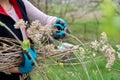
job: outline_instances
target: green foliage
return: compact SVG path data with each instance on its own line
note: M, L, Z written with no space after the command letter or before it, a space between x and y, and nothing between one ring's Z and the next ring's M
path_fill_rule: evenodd
M102 4L101 3L101 7L103 12L103 18L101 22L101 26L100 24L101 31L102 31L106 32L109 37L113 39L113 40L118 39L120 33L119 29L120 31L120 25L119 20L120 22L120 16L116 14L116 5L111 1L113 0L104 0Z
M97 36L98 38L100 34L99 29L99 23L95 20L84 21L82 20L76 20L74 23L69 26L69 27L71 30L71 34L72 34L78 38L79 39L83 41L83 42L87 42L85 41L89 42L89 41L97 39ZM67 40L73 42L75 41L73 40Z
M22 43L22 49L27 51L28 49L29 47L30 49L30 41L28 40L24 40Z
M71 34L75 35L79 39L88 43L89 41L98 39L99 36L102 31L106 32L108 36L108 38L110 38L113 40L120 40L119 33L120 35L120 25L119 20L120 22L120 16L116 14L116 10L115 12L116 7L112 0L104 0L100 8L99 6L99 10L102 9L103 13L104 14L102 19L99 19L99 21L95 20L84 21L82 20L75 20L75 22L69 26L72 32ZM81 63L79 64L69 63L56 63L55 61L55 66L53 61L53 63L48 60L47 63L43 64L47 68L43 69L40 70L46 72L41 74L37 73L36 72L37 76L34 74L32 74L32 76L33 80L88 80L85 72L84 71L82 66ZM107 63L106 58L104 58L103 54L98 54L96 55L98 56L94 57L97 64L104 78L104 80L119 80L120 73L119 75L120 70L119 65L120 67L119 61L120 61L119 59L115 61L115 63L111 69L111 70L106 69L105 67L106 63ZM86 57L83 62L84 62L88 71L90 78L90 80L101 80L99 73L94 63L91 59ZM50 10L54 11L49 13L51 15L59 16L59 14L62 10L64 12L66 9L60 6L53 6L55 7L50 7ZM71 39L70 40L68 37L67 42L69 42L77 44L75 40ZM69 11L73 11L76 9L70 6L69 6L67 10ZM76 60L78 61L74 61L78 63L81 61ZM81 56L77 55L75 55L79 57ZM42 74L43 76L45 78L42 78ZM99 33L99 29L100 27L100 31ZM53 64L48 64L51 63Z

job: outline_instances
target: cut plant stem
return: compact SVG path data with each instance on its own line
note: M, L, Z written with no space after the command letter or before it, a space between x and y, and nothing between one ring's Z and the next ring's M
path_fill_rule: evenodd
M9 29L9 27L0 21L0 24L1 26L6 28L14 37L20 44L22 43L19 38L15 35L11 29Z
M15 35L11 29L9 29L9 27L2 22L0 20L0 25L8 30L14 37L22 46L22 43L20 39ZM34 63L36 67L39 67L37 63L34 59L30 54L28 51L28 54Z

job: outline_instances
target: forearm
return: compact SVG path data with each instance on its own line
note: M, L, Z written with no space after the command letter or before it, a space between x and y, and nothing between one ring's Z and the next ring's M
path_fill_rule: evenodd
M25 5L26 10L28 18L31 20L29 21L39 20L40 20L40 21L42 25L51 24L53 23L54 19L56 19L56 17L51 16L47 15L34 6L28 1L27 0L23 0L23 1Z
M12 68L8 71L11 73L21 73L18 67L13 67L15 68Z

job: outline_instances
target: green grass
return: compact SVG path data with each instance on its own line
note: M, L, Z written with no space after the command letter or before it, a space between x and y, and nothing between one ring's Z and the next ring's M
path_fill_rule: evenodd
M87 21L76 20L74 23L69 25L70 31L71 29L71 34L75 36L83 42L87 42L87 43L93 40L97 40L98 39L100 35L99 26L98 22L96 20L92 20L85 22ZM76 41L75 41L72 39L68 37L67 40L67 42L73 43L77 44Z
M69 27L71 30L71 34L75 36L83 42L88 42L96 40L98 40L102 32L103 32L100 26L101 22L101 20L98 21L94 20L84 21L86 20L82 21L84 20L75 20L75 22L74 23L69 25ZM119 37L118 37L114 38L110 36L110 35L109 33L108 39L112 44L116 43L120 43L120 41ZM72 43L75 41L69 38L68 39L67 41ZM110 29L107 30L111 30L111 34L112 34L112 30ZM115 35L113 36L115 37Z
M60 64L55 65L51 65L47 66L48 67L44 69L44 73L45 72L47 76L46 78L45 74L41 74L44 76L44 79L42 78L40 78L41 73L40 75L39 72L37 76L31 75L33 76L33 80L43 80L41 79L45 80L49 79L47 80L88 80L86 75L83 69L81 64L77 64L73 66L71 65L67 65L65 64L67 63L63 64L63 66L59 65ZM106 62L105 58L103 58L99 57L101 58L96 58L96 61L102 74L104 78L104 80L120 80L120 71L114 70L115 69L116 69L120 70L119 66L116 62L115 65L112 67L114 68L110 70L110 71L105 68ZM90 75L90 80L101 80L98 70L97 70L95 65L92 60L90 60L85 64L86 66L88 71L89 77Z

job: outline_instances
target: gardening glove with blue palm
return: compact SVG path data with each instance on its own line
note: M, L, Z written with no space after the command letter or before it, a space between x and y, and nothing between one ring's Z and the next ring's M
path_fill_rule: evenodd
M59 30L55 32L57 33L53 36L55 39L61 39L65 37L65 29L69 28L68 27L68 23L67 25L66 21L61 18L57 18L55 23L54 26L54 27L58 29Z
M33 62L31 58L30 58L26 52L24 52L23 56L24 54L24 65L21 65L19 68L19 69L22 74L31 72L34 68L35 67ZM36 49L33 49L29 48L28 51L35 61L37 60L37 54L35 50Z
M68 28L68 23L67 25L66 21L61 18L57 18L55 23L54 26L55 27L59 30L65 30L63 29Z

